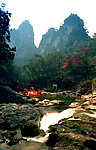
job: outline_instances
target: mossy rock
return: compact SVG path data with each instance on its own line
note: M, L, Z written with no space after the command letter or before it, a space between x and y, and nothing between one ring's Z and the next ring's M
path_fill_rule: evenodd
M40 129L36 123L34 121L30 120L29 122L25 123L21 123L20 127L22 136L28 137L32 137L36 136L40 134Z
M59 133L57 132L52 132L49 136L48 140L47 140L46 144L51 147L54 147L56 143L59 136Z
M9 146L14 145L18 143L19 143L20 139L21 138L14 138L12 139L7 143Z
M78 124L73 121L71 121L65 118L66 119L62 119L60 125L61 125L71 128L75 129L73 128L78 128Z
M2 138L4 142L7 140L9 141L7 143L9 146L14 145L18 143L19 143L20 139L21 138L17 138L14 136L18 133L16 131L12 131L7 130L6 132L5 130L2 134Z
M2 133L2 138L5 138L10 140L14 138L14 136L18 133L15 131L11 131L7 130Z

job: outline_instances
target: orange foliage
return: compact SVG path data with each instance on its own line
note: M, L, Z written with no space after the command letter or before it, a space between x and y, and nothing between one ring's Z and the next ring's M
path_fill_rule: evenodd
M66 62L63 64L64 65L59 68L60 69L67 67L69 64L70 62L71 64L80 62L80 58L76 56L75 56L67 59L66 58Z
M27 90L29 89L24 88L23 94L30 96L30 98L37 98L42 92L43 91L39 89L37 92L34 88L35 87L31 87L29 91Z

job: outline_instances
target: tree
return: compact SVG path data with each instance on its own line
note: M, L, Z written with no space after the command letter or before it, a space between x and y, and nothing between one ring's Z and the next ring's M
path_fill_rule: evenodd
M10 63L11 63L14 58L15 53L16 49L17 48L10 48L10 45L9 47L8 42L10 42L10 36L9 25L11 14L12 13L8 13L10 12L4 10L4 5L6 4L2 4L1 8L0 9L0 78L4 78L4 76L7 70L8 73L8 67Z

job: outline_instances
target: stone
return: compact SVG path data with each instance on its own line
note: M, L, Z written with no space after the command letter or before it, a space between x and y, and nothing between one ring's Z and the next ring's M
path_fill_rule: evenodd
M89 150L90 147L92 150L95 150L96 148L95 144L96 146L96 139L90 138L92 137L87 137L79 134L73 133L60 133L57 141L54 148L52 149L55 150L65 150L63 149L70 150L81 150L79 149L85 150ZM94 146L92 145L93 143L94 145Z
M10 87L6 86L0 86L0 103L24 103L28 102L27 98L23 98L20 94L12 90Z
M24 122L24 123L29 121L30 120L34 120L39 126L40 120L40 116L39 111L35 108L34 108L32 104L28 104L18 105L14 103L10 103L8 104L0 104L0 112L2 112L2 115L0 117L0 128L3 129L7 129L18 128L20 125L20 123Z
M40 134L40 128L39 128L37 123L35 121L31 120L29 120L29 121L25 123L21 123L21 128L20 126L21 130L21 134L26 137L32 137L36 136Z
M49 133L49 137L46 143L48 146L54 147L57 141L59 134L59 133L55 131L56 132L52 132L50 135Z
M52 100L51 103L56 104L58 104L62 101L56 100Z
M79 104L76 102L72 103L69 105L69 107L74 108L78 107Z

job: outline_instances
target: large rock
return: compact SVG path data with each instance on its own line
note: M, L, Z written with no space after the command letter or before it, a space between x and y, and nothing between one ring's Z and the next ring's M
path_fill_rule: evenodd
M28 137L32 137L36 136L40 134L40 129L37 124L37 123L32 120L27 121L29 122L23 123L21 125L21 134L24 136Z
M21 122L22 123L25 123L29 121L29 120L33 120L37 125L40 123L40 119L39 115L40 117L39 111L32 106L32 104L30 104L18 105L14 103L11 103L7 104L0 104L0 129L12 129L20 127Z
M63 149L70 150L81 150L79 149L86 150L95 150L96 148L96 139L89 137L84 136L79 134L73 133L61 133L59 136L59 137L56 143L54 148L52 149L55 150L65 150Z
M6 86L0 86L0 103L23 103L30 102L31 104L31 101L26 98L23 97L19 94L11 89L10 87Z

